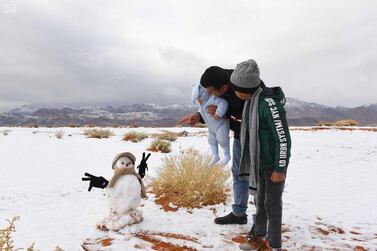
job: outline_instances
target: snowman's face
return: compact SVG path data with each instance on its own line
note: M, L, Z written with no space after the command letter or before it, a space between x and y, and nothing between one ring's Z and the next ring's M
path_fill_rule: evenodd
M134 167L134 165L133 165L131 160L130 159L126 157L124 157L120 158L117 162L116 161L115 168L119 169L124 168L128 168L130 169Z

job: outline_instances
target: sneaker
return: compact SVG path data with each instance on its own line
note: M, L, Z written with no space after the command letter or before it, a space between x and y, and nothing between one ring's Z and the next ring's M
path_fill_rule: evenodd
M215 156L217 155L213 156L209 164L210 167L214 166L217 162L219 162L220 159L219 156Z
M249 238L247 242L240 244L239 247L241 250L258 251L266 251L269 249L260 249L263 248L267 245L268 245L267 241L260 237L253 236Z
M214 222L217 224L221 225L232 224L247 224L247 214L245 214L242 216L235 216L232 212L227 215L222 217L219 217L215 218Z

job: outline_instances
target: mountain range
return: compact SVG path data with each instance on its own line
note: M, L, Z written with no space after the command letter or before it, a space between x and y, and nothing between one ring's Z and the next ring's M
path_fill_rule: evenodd
M198 109L193 105L179 105L177 104L164 106L155 104L135 104L133 105L125 105L117 107L112 106L98 107L93 106L83 107L72 107L64 105L45 106L33 105L26 105L0 114L0 126L83 126L87 125L98 126L139 126L162 127L174 126L180 118ZM377 125L377 104L368 105L350 108L346 107L334 107L311 103L292 98L288 98L285 106L290 127L291 126L311 126L316 125L321 121L334 121L344 119L353 119L359 122L360 125Z

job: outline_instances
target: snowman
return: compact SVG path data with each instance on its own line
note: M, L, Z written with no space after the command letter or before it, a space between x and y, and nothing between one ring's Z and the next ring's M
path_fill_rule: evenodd
M127 226L141 222L143 219L143 213L138 207L140 206L142 198L147 198L144 185L142 179L144 177L147 166L146 162L150 155L150 153L146 158L144 152L141 163L138 167L139 173L135 172L135 164L136 158L131 152L124 152L115 156L115 157L112 163L112 168L114 171L113 177L108 181L102 177L97 177L87 173L85 173L84 181L90 181L89 190L90 191L92 187L106 188L108 190L109 200L109 214L97 224L97 228L103 230L108 230L117 231Z

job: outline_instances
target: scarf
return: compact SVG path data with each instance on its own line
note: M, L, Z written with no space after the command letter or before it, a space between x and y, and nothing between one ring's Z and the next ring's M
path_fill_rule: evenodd
M147 198L147 197L144 184L143 183L141 176L137 173L136 174L135 168L121 168L119 169L114 169L114 174L106 188L113 188L118 179L123 175L135 175L138 179L140 183L141 187L141 197L143 198Z
M239 174L240 180L245 180L249 181L249 192L252 196L256 194L258 180L259 164L260 145L259 138L259 116L258 112L259 96L262 91L262 88L258 88L258 90L254 94L251 99L246 100L244 106L242 117L241 126L240 136L241 150L241 156L240 161Z

